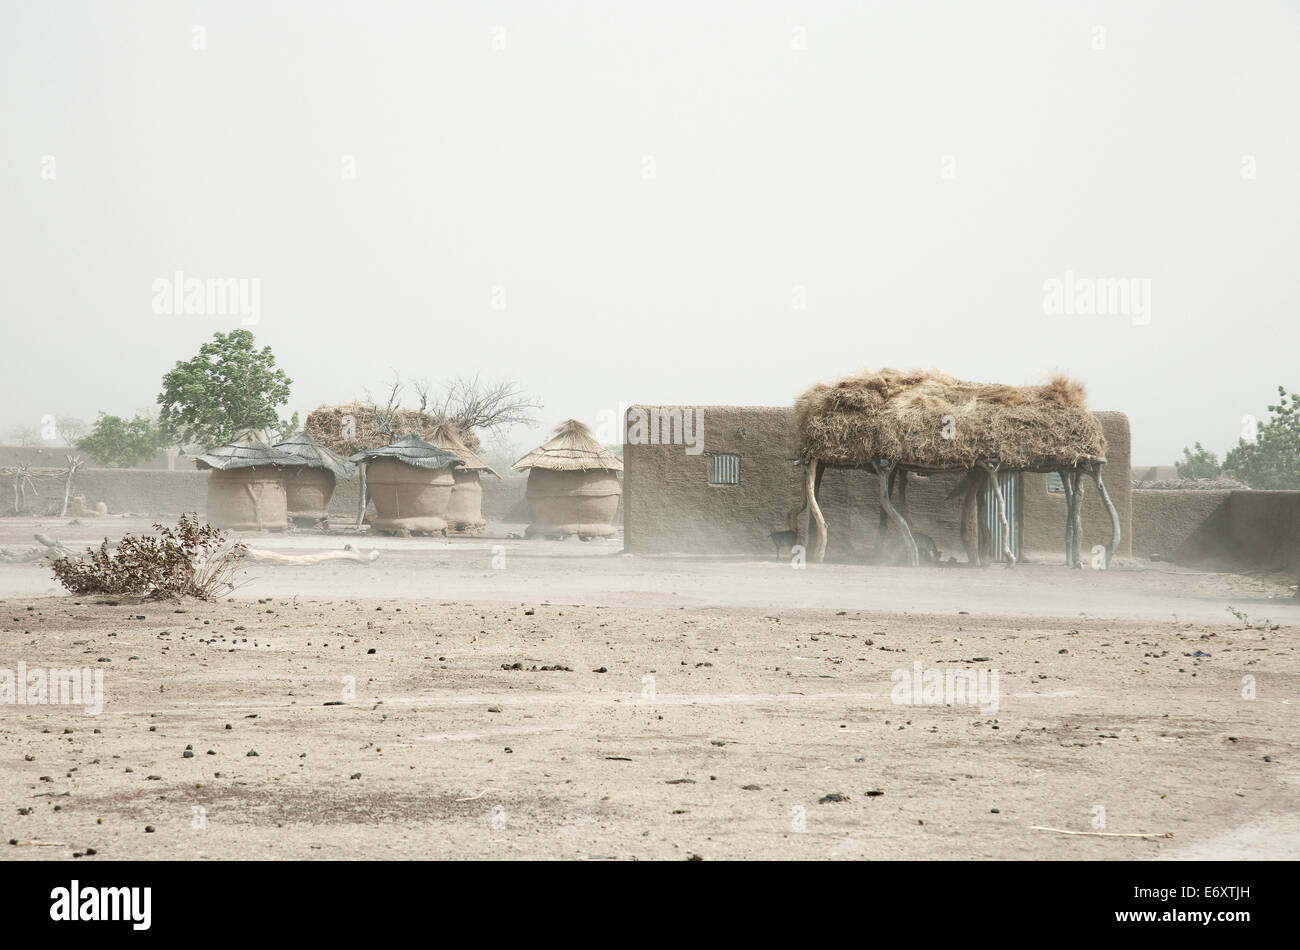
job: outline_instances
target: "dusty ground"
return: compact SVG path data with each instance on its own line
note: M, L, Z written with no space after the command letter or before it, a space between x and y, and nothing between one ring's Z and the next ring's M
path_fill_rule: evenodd
M302 553L354 543L382 550L372 566L259 567L231 602L113 603L55 595L45 567L0 565L0 667L87 667L104 670L105 709L94 717L75 707L0 705L0 838L5 858L150 858L317 858L534 857L579 858L1292 858L1300 856L1299 609L1286 601L1285 580L1143 569L1075 573L1053 564L1025 564L1013 571L876 567L621 557L618 543L364 539L304 535L250 538L252 545ZM925 667L997 669L1000 695L996 714L968 705L898 705L891 700L892 672ZM113 519L85 526L0 520L0 546L22 547L36 530L79 544L142 526ZM1073 837L1030 827L1096 831L1102 808L1107 832L1173 833L1161 839ZM1256 699L1242 698L1244 676L1254 677ZM505 568L491 567L495 544L505 548Z

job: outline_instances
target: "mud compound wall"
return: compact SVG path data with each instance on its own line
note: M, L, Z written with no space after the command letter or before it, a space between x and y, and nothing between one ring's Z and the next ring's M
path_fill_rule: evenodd
M190 468L175 470L82 468L75 474L71 495L83 497L91 510L100 501L106 505L110 514L132 514L148 516L176 516L183 512L206 514L208 472L195 470ZM483 479L483 510L489 521L509 521L512 513L522 522L528 522L526 503L521 516L518 510L524 499L526 477L513 473L501 480L488 476ZM37 478L27 487L26 502L21 513L30 516L40 516L61 511L65 480L56 478ZM338 481L329 508L330 518L342 521L356 518L360 479ZM0 515L12 514L13 506L12 479L0 479Z
M794 409L787 407L637 407L628 412L693 413L702 451L692 456L685 445L661 439L652 445L624 440L625 543L629 552L653 554L678 553L724 556L776 556L770 532L787 530L789 511L803 505L804 470L799 464ZM879 493L876 475L860 470L829 468L823 473L819 503L828 525L827 559L864 560L875 555L879 530ZM932 536L943 558L966 559L960 540L959 500L947 498L962 476L958 473L908 477L908 516L915 530ZM1046 475L1022 475L1023 551L1032 559L1064 559L1064 495L1048 494ZM1120 412L1097 413L1110 444L1103 478L1120 515L1123 538L1119 553L1127 556L1131 549L1131 487L1128 419ZM1085 496L1084 539L1089 545L1109 541L1110 518L1093 489ZM710 455L739 456L739 484L709 485Z
M802 470L797 464L792 410L784 407L653 407L662 410L694 413L698 453L683 441L633 445L625 436L623 498L626 549L641 553L705 553L723 556L746 556L774 550L768 533L785 529L789 510L801 504ZM739 484L709 485L710 458L715 455L739 456Z
M1134 493L1134 552L1137 557L1157 558L1189 566L1223 569L1258 569L1293 570L1300 565L1300 491L1190 490L1138 490Z

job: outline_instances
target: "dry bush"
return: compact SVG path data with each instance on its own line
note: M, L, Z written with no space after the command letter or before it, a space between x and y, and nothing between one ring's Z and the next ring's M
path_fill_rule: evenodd
M224 532L198 520L197 515L185 514L174 529L156 523L157 536L126 535L111 551L106 537L97 550L88 548L86 558L61 558L53 562L54 576L72 594L128 594L162 598L187 596L210 600L235 588L231 580L247 549L245 545L231 541Z

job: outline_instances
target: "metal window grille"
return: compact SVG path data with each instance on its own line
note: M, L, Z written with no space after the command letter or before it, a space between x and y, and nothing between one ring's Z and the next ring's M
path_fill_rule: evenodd
M732 454L725 455L712 455L709 459L709 469L708 484L713 485L738 485L740 481L740 456Z
M1020 495L1021 483L1019 472L999 472L996 476L1005 502L1007 519L1010 532L1010 550L1018 562L1021 556L1021 499ZM1002 540L1002 524L998 515L996 498L991 486L984 489L984 503L981 508L991 545L993 560L1001 562L1004 558Z

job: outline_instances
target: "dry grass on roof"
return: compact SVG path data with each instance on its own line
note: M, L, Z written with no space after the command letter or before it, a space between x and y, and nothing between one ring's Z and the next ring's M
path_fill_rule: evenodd
M624 466L621 460L597 441L589 428L579 421L570 419L560 424L549 441L528 453L513 464L512 468L517 471L535 468L563 471L607 470L622 471Z
M1087 408L1083 385L1058 375L1042 386L1013 386L962 381L936 370L908 372L885 369L843 379L833 385L817 384L801 395L795 403L802 456L840 465L870 465L877 457L918 468L965 470L981 460L998 461L1005 469L1042 470L1071 466L1081 460L1104 459L1106 446L1099 422Z
M411 433L430 443L437 427L446 420L437 415L413 409L398 409L390 411L370 404L356 403L319 407L308 414L304 429L317 443L344 457L392 443ZM461 439L467 448L476 453L482 449L474 430L464 431L458 430ZM346 436L348 417L351 417L350 438Z

